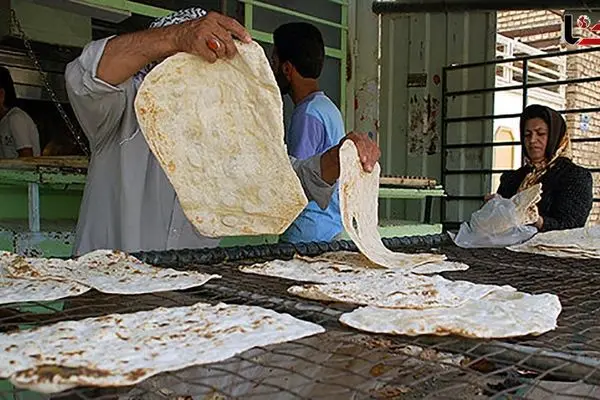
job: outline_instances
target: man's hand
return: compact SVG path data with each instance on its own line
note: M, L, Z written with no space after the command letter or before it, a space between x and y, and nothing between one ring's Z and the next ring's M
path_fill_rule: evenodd
M212 12L199 19L165 27L146 30L122 35L112 38L107 44L97 69L97 76L104 81L113 85L118 85L126 81L148 64L162 60L179 52L185 52L198 55L213 63L217 58L232 57L238 52L233 42L235 38L247 43L251 41L251 36L237 21L231 18L217 13Z
M369 138L368 134L350 132L340 143L339 147L347 140L353 141L357 149L359 157L363 166L363 169L367 172L371 172L380 158L381 154L379 147L374 141Z
M330 184L335 183L339 177L340 169L339 151L343 143L347 140L353 141L356 147L364 170L370 173L381 156L380 150L377 144L369 138L368 134L351 132L344 137L340 143L323 154L321 158L321 175L323 180Z
M219 58L231 58L238 52L233 40L236 38L247 43L252 40L250 35L245 28L234 19L215 12L209 12L206 17L196 20L187 22L173 28L175 47L178 52L184 52L198 55L210 62L214 62Z

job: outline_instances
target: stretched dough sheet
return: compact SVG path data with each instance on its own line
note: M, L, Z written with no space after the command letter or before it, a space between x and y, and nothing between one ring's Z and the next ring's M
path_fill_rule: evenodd
M10 334L0 334L0 377L9 379L15 386L44 393L55 393L82 386L89 387L116 387L133 385L162 372L179 370L191 366L222 361L251 348L290 341L325 332L321 326L269 310L256 307L220 304L213 306L201 302L189 307L165 308L128 314L116 314L79 321L62 322L32 330Z
M422 310L392 309L373 307L363 307L342 315L339 319L341 323L359 330L369 332L413 336L430 334L439 336L454 335L473 338L505 338L532 335L539 335L557 328L557 319L562 309L558 296L548 294L532 295L520 292L494 291L482 299L471 300L457 308L434 308Z
M309 202L290 162L284 142L284 126L282 97L264 50L255 42L248 44L236 42L239 54L229 61L221 59L212 64L195 55L180 53L167 59L152 70L146 77L140 88L135 101L135 107L140 127L151 150L164 170L176 192L184 213L201 234L210 237L246 235L282 234Z
M211 275L193 271L181 271L151 266L123 252L110 250L97 250L73 260L45 259L26 259L26 263L19 265L14 264L7 267L8 274L12 277L21 279L38 280L53 279L82 285L93 288L103 293L116 294L138 294L187 289L203 285L210 280L222 277L218 275Z
M515 291L515 289L509 286L484 285L476 284L466 281L451 281L437 275L432 277L420 276L413 274L403 274L390 270L379 270L380 274L366 275L354 280L321 284L294 286L288 289L289 293L312 300L338 302L386 308L411 309L421 309L457 307L469 301L480 299L494 291Z
M349 236L363 254L374 263L386 268L397 268L409 271L414 268L423 264L441 262L447 258L443 255L421 253L423 254L407 254L391 251L384 246L378 231L378 201L380 166L378 162L371 173L365 172L361 165L356 147L352 141L346 140L341 147L339 155L340 161L340 206L344 227Z
M11 278L8 273L9 268L18 265L27 265L27 261L24 257L8 252L0 252L0 304L4 304L30 302L52 301L74 296L80 295L90 290L89 287L74 282L57 280L35 280Z
M336 264L343 264L359 268L370 268L377 269L383 267L373 262L362 253L346 251L339 251L337 252L333 252L325 253L316 257L296 256L296 258L310 262L330 262ZM421 265L414 268L409 272L416 274L431 274L452 271L463 271L469 269L469 265L460 262L444 261L439 261Z
M587 227L567 230L561 230L539 233L527 242L518 245L507 247L511 251L538 254L554 257L561 257L585 259L600 259L600 227L596 226Z

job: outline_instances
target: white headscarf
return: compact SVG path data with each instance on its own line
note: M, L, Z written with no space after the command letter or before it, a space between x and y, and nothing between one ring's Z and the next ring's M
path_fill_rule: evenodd
M197 7L193 8L183 9L172 13L164 17L155 19L149 26L149 29L165 27L176 24L180 24L189 21L202 18L208 14L204 9ZM145 77L160 61L158 61L147 65L134 75L134 83L136 90L138 89Z

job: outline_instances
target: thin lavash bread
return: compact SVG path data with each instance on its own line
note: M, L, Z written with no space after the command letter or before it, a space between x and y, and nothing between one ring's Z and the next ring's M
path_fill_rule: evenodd
M402 269L408 272L417 267L424 264L433 264L428 273L436 272L435 264L445 262L446 256L437 254L408 254L392 251L386 248L381 240L378 229L378 208L380 164L376 163L372 172L364 171L358 155L358 151L354 143L350 140L346 140L342 145L339 152L340 168L339 186L340 206L342 216L343 226L351 239L362 253L374 263L386 268ZM443 265L440 264L440 271L444 270Z
M321 326L270 310L252 306L197 303L187 307L161 308L129 314L115 314L78 321L67 321L26 331L0 335L0 377L9 379L15 386L44 393L55 393L78 387L117 387L133 385L159 373L180 370L191 366L222 361L251 348L286 342L325 332Z
M168 58L152 70L143 81L135 100L135 108L139 124L150 149L164 170L175 190L185 215L202 235L212 237L247 235L282 234L309 203L300 182L290 163L284 141L284 126L282 97L264 50L255 41L247 44L236 41L238 54L230 60L220 59L213 64L196 55L180 53Z

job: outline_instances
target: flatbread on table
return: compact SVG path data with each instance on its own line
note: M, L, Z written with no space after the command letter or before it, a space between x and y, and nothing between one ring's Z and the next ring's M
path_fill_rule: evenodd
M424 335L435 335L439 336L454 335L472 338L504 338L531 335L539 335L557 328L557 319L562 309L559 299L556 295L548 294L532 295L520 292L499 290L492 292L482 299L473 299L456 308L433 308L421 310L401 309L389 309L369 306L357 309L340 317L341 323L359 330L368 332L411 336Z
M600 259L600 226L591 226L587 227L565 230L560 230L538 233L533 238L528 241L518 245L508 247L510 251L538 254L554 257L560 257L584 259Z
M317 262L330 262L336 264L342 264L362 268L367 268L378 269L385 268L369 260L364 254L357 252L343 251L325 253L315 257L300 256L296 254L296 258L312 263ZM409 271L414 274L430 274L453 271L463 271L469 269L469 265L460 262L444 261L439 261L420 265Z
M79 284L92 288L104 293L115 294L140 294L167 291L182 290L200 286L212 279L218 279L222 276L206 274L194 271L179 271L172 269L155 267L145 263L123 252L114 250L98 250L71 260L49 259L37 258L25 259L25 263L8 265L7 270L8 275L14 278L33 280L45 280L50 279Z
M195 55L180 53L169 58L157 66L145 77L135 100L135 107L140 127L149 146L174 188L186 216L201 234L210 237L246 235L282 234L307 205L308 201L300 182L291 165L284 142L284 126L282 97L264 50L255 42L247 44L235 41L239 53L231 60L220 59L212 64Z
M386 268L404 269L408 271L422 264L442 262L447 258L443 255L423 253L419 254L408 254L393 252L385 247L378 232L378 203L380 166L378 162L371 173L364 171L355 145L350 139L342 144L339 153L340 164L339 191L341 213L344 227L349 236L363 254L374 263Z
M133 385L162 372L173 371L196 365L222 361L251 348L290 341L325 332L321 326L258 307L220 304L213 306L201 302L192 306L175 308L158 308L154 310L127 314L116 314L77 321L67 321L22 332L0 335L0 377L8 379L17 387L44 393L55 393L82 386L89 387L116 387Z
M25 258L16 254L2 251L0 251L0 304L52 301L83 294L91 289L88 287L74 282L58 280L36 280L12 278L8 273L9 267L13 268L18 265L27 266L27 262Z
M398 273L393 270L378 270L379 274L366 275L353 280L323 284L313 284L293 286L288 289L289 293L308 299L320 301L328 301L396 309L423 309L457 307L462 305L469 301L475 301L484 297L490 293L498 290L509 291L517 291L513 287L507 286L488 285L476 284L466 281L450 281L438 275L432 277Z
M310 257L295 255L291 260L282 260L278 259L251 265L242 265L237 268L242 272L287 279L299 282L324 283L341 282L361 279L361 277L385 274L389 270L373 263L361 253L347 252L328 253L315 257ZM466 264L444 261L443 265L448 266L443 270L465 270L469 268ZM432 265L437 269L440 265L434 264L424 264L411 271L414 274L429 274L428 267Z
M359 279L366 275L380 273L386 269L376 269L358 268L353 266L325 261L319 261L311 262L298 258L294 258L290 260L276 260L250 265L244 265L237 267L241 272L287 279L299 282L303 282L326 283Z

